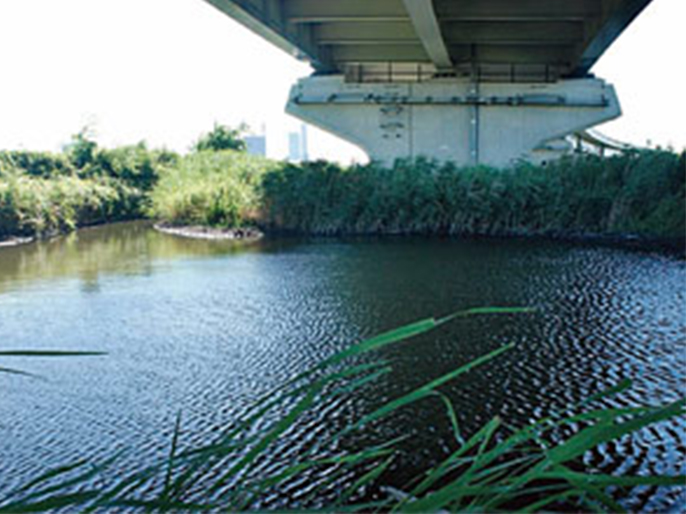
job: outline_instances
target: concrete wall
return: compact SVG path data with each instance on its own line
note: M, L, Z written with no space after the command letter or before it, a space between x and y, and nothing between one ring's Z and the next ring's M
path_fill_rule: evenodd
M466 80L442 79L418 83L394 84L346 83L341 75L309 77L301 80L292 88L287 108L289 113L347 140L363 149L372 159L388 162L400 157L416 157L421 155L462 164L481 163L503 167L519 159L538 160L559 154L565 149L551 150L549 142L620 116L621 112L614 88L600 79L577 79L548 83L527 84L509 83L484 83L476 85ZM478 160L474 160L474 151L478 151Z

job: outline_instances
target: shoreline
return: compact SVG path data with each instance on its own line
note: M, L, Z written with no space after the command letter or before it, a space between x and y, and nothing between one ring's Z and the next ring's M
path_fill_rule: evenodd
M561 232L481 234L438 232L349 232L340 231L332 232L306 232L298 230L281 229L276 227L227 229L216 228L200 225L174 225L164 222L155 222L139 218L138 220L124 220L86 225L76 228L75 233L104 226L135 221L147 221L155 231L171 236L208 241L229 241L249 243L258 241L266 237L347 238L386 238L393 239L409 237L444 239L481 240L496 240L545 241L584 245L601 245L613 248L640 251L655 251L686 259L686 240L682 239L653 237L630 234L566 233ZM11 236L0 240L0 250L23 246L36 242L45 241L69 234L69 232L47 234L43 236Z
M597 245L612 248L639 251L654 251L686 259L686 239L649 236L644 236L630 233L620 234L581 233L577 232L503 233L482 234L484 233L415 231L381 232L347 232L343 231L329 232L306 232L302 231L276 228L265 229L266 234L281 237L346 238L377 238L400 239L409 237L435 239L475 241L496 240L552 242L579 245Z
M0 249L5 248L14 248L20 246L26 245L33 242L37 240L37 237L27 237L11 236L5 239L0 239Z
M264 233L258 229L252 228L237 228L233 229L225 228L216 228L200 225L174 225L163 222L153 223L153 229L161 233L173 236L191 239L195 239L217 241L229 241L252 242L260 240L264 237Z

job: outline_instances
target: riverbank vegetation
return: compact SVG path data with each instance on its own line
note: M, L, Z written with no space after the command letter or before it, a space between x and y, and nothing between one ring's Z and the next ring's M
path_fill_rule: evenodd
M167 458L142 470L118 469L118 456L99 463L84 459L48 471L0 500L0 512L39 512L66 509L88 510L125 509L133 511L210 511L319 510L329 512L522 512L559 511L618 512L632 510L622 503L626 491L636 487L684 487L685 476L634 475L614 476L586 470L582 457L599 446L630 436L652 425L684 414L684 399L665 405L613 409L612 399L632 387L628 380L559 411L517 427L496 416L475 433L462 433L451 399L440 389L480 366L485 366L513 347L507 344L456 368L365 412L352 411L344 416L328 417L327 431L308 439L308 445L297 453L277 451L282 440L303 419L317 418L352 396L363 395L371 382L392 378L394 364L382 350L466 317L526 314L527 308L474 308L440 319L425 319L364 341L331 356L254 403L241 418L222 428L213 440L198 447L184 430L181 412L170 435L170 447ZM405 444L414 436L394 421L398 412L420 402L436 402L445 409L443 458L423 469L415 469ZM415 473L414 480L400 482L396 477L404 470ZM374 437L362 437L364 427L373 427Z
M591 156L574 156L543 166L524 164L505 169L482 167L462 168L423 159L400 161L390 168L374 164L344 168L324 162L287 166L266 176L264 182L265 221L269 227L318 234L379 234L520 235L631 234L649 237L683 238L685 233L686 187L685 156L663 151L642 151L606 158Z
M163 168L177 164L178 156L170 152L150 150L143 144L112 149L101 149L83 133L78 133L62 153L11 151L0 152L0 240L10 237L43 237L70 231L80 226L140 218L145 215L148 195L156 183Z
M606 158L588 155L570 156L544 166L522 163L502 170L489 167L458 167L425 159L401 160L389 167L375 163L345 167L322 161L298 164L278 162L246 154L239 132L219 125L198 140L192 152L184 156L162 150L148 150L144 144L103 150L83 132L76 135L62 154L27 152L0 152L0 237L52 234L88 224L147 217L176 225L203 225L228 228L258 227L265 230L325 235L360 234L407 234L488 236L633 236L684 241L686 230L686 155L663 150L634 151Z
M151 193L149 213L152 217L177 225L193 225L198 224L216 227L239 228L248 225L254 226L261 223L259 212L261 205L261 185L264 175L271 169L275 169L275 163L264 158L251 156L246 153L227 150L221 151L203 151L189 155L180 160L177 166L169 169L161 177L158 183Z

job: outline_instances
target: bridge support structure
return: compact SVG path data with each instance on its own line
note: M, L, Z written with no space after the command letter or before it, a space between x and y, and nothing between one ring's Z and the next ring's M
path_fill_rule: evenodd
M424 156L442 161L453 161L459 165L482 164L505 167L519 160L539 162L555 158L572 149L564 137L622 115L615 89L602 80L594 78L568 79L549 83L485 82L478 83L468 78L435 78L426 81L402 83L347 82L343 75L315 75L301 80L292 88L286 110L296 117L337 135L361 148L374 160L391 163L397 158Z

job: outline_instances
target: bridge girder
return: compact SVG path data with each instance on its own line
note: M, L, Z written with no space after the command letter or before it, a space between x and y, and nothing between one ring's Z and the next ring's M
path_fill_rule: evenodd
M515 80L555 80L559 78L585 76L602 54L651 0L205 0L291 54L308 61L321 73L342 73L359 78L373 77L397 65L406 77L411 66L421 71L417 74L452 71L458 76L471 74L476 69L480 79L499 81L508 76Z

